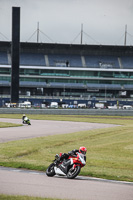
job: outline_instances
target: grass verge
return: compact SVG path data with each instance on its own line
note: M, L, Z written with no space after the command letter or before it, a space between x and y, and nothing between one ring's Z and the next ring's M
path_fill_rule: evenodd
M24 196L8 195L6 195L0 194L0 200L58 200L60 199L50 198L44 198L38 197Z
M44 119L74 121L95 122L104 123L121 124L122 126L115 127L103 129L98 129L73 133L69 134L52 136L30 139L18 141L14 141L0 144L0 165L9 167L24 168L45 171L48 166L52 161L56 153L63 152L67 152L73 149L78 148L82 145L86 146L88 150L87 155L87 162L85 167L81 171L80 175L90 176L95 177L118 180L129 181L133 182L133 121L133 117L128 117L92 116L54 116L33 116L27 115L32 119Z
M23 126L21 124L17 124L4 122L0 122L0 128L5 128L12 127Z

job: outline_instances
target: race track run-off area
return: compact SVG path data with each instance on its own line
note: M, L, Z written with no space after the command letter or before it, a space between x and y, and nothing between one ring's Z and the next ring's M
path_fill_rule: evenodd
M57 177L59 176L51 177L47 177L45 173L41 172L34 171L21 169L16 169L0 167L0 194L21 195L25 195L43 197L48 197L64 199L97 200L133 200L133 184L128 182L112 181L106 180L79 176L71 181L65 177ZM108 124L89 123L83 122L72 122L60 121L38 120L31 120L31 126L24 125L24 126L8 128L0 128L0 143L16 140L19 140L28 138L39 137L57 134L63 134L99 128L112 127L116 125ZM0 120L1 122L22 123L21 119L11 119L1 118Z

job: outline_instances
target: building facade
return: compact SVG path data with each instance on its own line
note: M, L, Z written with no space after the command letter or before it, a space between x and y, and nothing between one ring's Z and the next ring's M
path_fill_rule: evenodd
M123 98L131 100L133 99L133 46L112 46L90 45L79 45L32 43L20 43L20 58L19 81L19 94L20 102L22 98L28 98L41 99L40 101L48 98L65 99L71 98L79 100L87 100L103 98L104 99L119 99ZM1 98L7 97L10 101L11 73L11 42L0 42L0 92Z

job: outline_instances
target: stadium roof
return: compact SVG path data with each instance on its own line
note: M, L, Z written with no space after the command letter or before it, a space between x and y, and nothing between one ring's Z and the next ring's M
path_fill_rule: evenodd
M124 46L106 45L94 45L70 44L44 43L33 43L21 42L20 45L20 51L23 52L31 52L35 53L40 52L47 54L68 54L69 51L69 54L88 55L107 55L128 56L133 56L133 46ZM0 44L0 51L11 51L11 42L5 42L1 41Z

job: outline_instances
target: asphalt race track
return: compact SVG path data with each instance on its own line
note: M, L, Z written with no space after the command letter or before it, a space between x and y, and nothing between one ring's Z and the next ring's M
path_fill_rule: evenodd
M24 170L8 168L0 167L0 194L23 195L35 196L44 197L48 197L64 199L91 200L133 200L133 183L106 180L79 176L71 181L65 177L57 177L59 176L51 177L46 177L45 173L34 171L28 170ZM35 120L31 121L32 126L25 125L21 127L4 128L0 128L0 143L13 140L25 139L27 138L44 136L56 134L61 134L70 133L82 130L87 130L95 128L102 128L111 127L115 125L92 123L71 122L57 121L51 121ZM21 123L21 119L6 119L2 118L0 121L16 123Z
M90 123L84 122L77 122L59 121L41 120L31 120L31 126L25 125L22 127L1 128L0 129L0 143L3 142L30 138L37 137L52 135L57 134L64 134L68 133L77 132L81 130L88 130L100 128L104 128L116 126L117 125L107 124ZM22 124L22 120L20 119L14 119L0 118L0 122L6 122Z
M71 180L61 177L62 178L56 177L48 177L43 173L39 173L35 171L21 170L12 169L0 167L0 193L16 195L27 195L32 196L60 198L64 199L91 200L132 200L133 198L133 185L131 185L127 183L115 182L105 181L98 179L90 179L79 177L75 179Z

